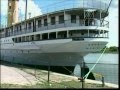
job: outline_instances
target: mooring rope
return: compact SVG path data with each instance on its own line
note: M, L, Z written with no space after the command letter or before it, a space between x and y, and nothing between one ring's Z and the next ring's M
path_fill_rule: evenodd
M106 46L103 52L98 59L94 65L91 69L92 70L88 70L90 71L82 78L86 79L87 79L87 78L90 73L95 67L98 63L103 55L107 47Z

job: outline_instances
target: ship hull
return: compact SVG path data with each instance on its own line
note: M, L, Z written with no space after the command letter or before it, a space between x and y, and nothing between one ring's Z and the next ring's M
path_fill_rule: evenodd
M82 61L83 61L83 57L89 53L90 52L94 52L99 51L108 43L104 41L79 41L81 40L75 41L71 39L62 39L60 40L54 40L40 41L32 42L16 43L6 44L2 44L1 51L1 59L7 61L11 62L27 64L34 65L44 65L49 66L47 65L54 66L74 66Z
M44 41L28 42L20 43L12 44L14 43L8 44L6 44L2 45L1 54L1 60L7 61L12 63L23 64L27 65L36 66L40 68L41 69L48 70L49 65L51 67L50 70L55 72L67 74L73 74L74 69L77 63L78 64L81 66L83 60L84 62L84 56L91 52L101 51L100 50L108 43L105 41L90 41L86 40L86 41L67 39L62 39L60 40L50 40ZM93 79L95 79L93 75L93 74L88 78ZM89 71L89 68L87 67L85 67L87 72Z
M6 55L2 55L1 59L7 61L11 62L24 64L37 65L42 65L49 66L47 65L54 66L75 66L76 64L81 62L82 59L83 61L83 55L82 57L80 53L13 53L15 54L11 53L7 53L6 51ZM10 50L7 52L15 52L11 50Z

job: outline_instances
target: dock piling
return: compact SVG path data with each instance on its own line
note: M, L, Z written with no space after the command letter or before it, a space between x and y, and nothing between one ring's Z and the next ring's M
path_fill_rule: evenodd
M104 76L102 76L102 86L103 88L105 84L104 83Z
M48 67L48 82L49 84L50 74L50 64Z

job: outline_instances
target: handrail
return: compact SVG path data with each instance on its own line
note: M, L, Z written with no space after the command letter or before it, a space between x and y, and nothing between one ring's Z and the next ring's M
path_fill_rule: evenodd
M23 40L19 41L15 41L15 39L16 38L16 39L20 37L15 37L15 38L13 38L13 42L18 43L26 42L39 41L43 41L50 40L54 40L67 39L72 39L74 41L82 41L86 38L108 38L106 37L72 37L66 38L68 37L64 38L60 37L62 38L56 38L44 39L40 39L34 40L36 39L32 40L22 41ZM26 35L26 37L27 37L27 36Z
M109 22L105 20L104 20L102 24L101 23L102 20L89 19L87 20L89 21L85 22L85 19L75 20L77 21L73 23L72 24L71 19L67 20L64 20L63 23L59 23L59 21L56 21L54 25L50 24L52 23L47 23L47 26L44 26L44 24L41 24L41 27L38 27L38 25L34 25L36 26L36 31L34 32L40 31L53 29L66 27L70 27L83 26L92 26L107 27L108 29L109 25ZM9 34L6 36L10 36L23 34L33 32L33 28L31 25L31 29L28 29L29 28L28 26L26 31L26 28L24 27L25 28L21 27L21 31L19 28L17 31L17 28L12 29L14 28L10 29L12 30L7 30L7 33L5 34ZM90 21L92 20L92 22Z

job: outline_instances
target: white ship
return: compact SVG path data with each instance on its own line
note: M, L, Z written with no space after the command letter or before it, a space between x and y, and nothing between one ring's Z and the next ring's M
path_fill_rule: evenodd
M80 0L79 3L72 3L72 5L69 4L67 8L66 4L64 7L65 8L55 9L55 11L51 11L36 17L31 18L12 25L8 27L0 29L1 39L0 38L1 53L1 60L3 60L16 63L28 64L32 65L55 66L62 66L69 67L74 66L81 63L81 61L84 61L84 56L90 53L99 51L103 49L106 45L107 44L108 36L109 30L108 32L109 26L109 22L104 20L108 15L107 8L104 3L100 3L96 5L94 4L93 0L87 1L89 1L91 5L87 5L86 0ZM81 3L85 3L82 6ZM97 4L97 0L95 0L96 2Z

